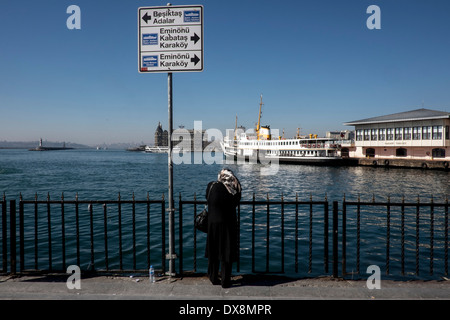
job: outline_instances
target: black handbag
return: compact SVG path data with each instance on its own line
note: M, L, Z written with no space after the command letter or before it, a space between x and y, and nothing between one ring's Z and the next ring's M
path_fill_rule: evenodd
M200 214L196 215L195 220L195 228L202 232L207 233L208 229L208 211L207 204L203 210L202 210ZM215 183L213 183L210 188L209 190L207 200L210 192Z
M205 233L207 233L208 229L208 212L207 207L204 208L202 212L195 217L195 228Z

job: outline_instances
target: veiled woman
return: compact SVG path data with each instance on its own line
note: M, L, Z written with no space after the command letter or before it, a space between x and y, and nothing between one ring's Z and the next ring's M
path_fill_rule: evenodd
M236 208L241 198L241 186L239 181L232 171L228 169L224 169L219 172L217 181L209 183L206 190L206 195L208 206L208 230L205 257L208 257L208 274L210 281L214 284L220 284L225 288L231 286L231 277L232 263L236 261L238 256L237 237L238 227L236 213ZM221 276L219 281L219 269L221 266Z

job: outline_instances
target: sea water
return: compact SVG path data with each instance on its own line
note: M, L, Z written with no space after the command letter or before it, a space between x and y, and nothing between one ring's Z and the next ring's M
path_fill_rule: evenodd
M280 164L274 175L268 174L260 164L228 164L218 163L208 164L195 161L186 161L173 167L175 201L180 197L184 200L204 200L206 187L209 182L217 179L218 172L224 167L232 169L241 181L243 191L242 200L251 200L254 193L257 200L280 200L293 201L297 196L300 201L314 200L323 201L326 196L329 202L336 200L341 204L343 197L350 201L356 201L359 196L362 201L388 201L401 201L403 196L407 202L431 202L443 202L450 191L450 173L444 171L371 167L338 167ZM20 149L2 149L0 153L0 193L4 193L7 200L18 199L20 193L24 200L46 200L48 195L54 201L62 198L73 200L77 194L79 200L117 200L119 192L122 200L130 200L134 194L135 200L144 200L148 196L153 200L167 199L168 187L168 159L165 153L161 154L112 150L79 149L59 151L33 152ZM369 212L362 217L361 225L369 228L362 230L361 242L375 252L374 262L384 265L386 229L370 229L371 225L385 224L385 208L378 212ZM249 257L251 249L251 217L246 207L241 213L241 273L249 270ZM270 269L277 272L280 268L279 208L271 209ZM293 269L294 262L292 257L294 238L293 232L289 224L294 218L292 212L286 211L285 217L287 225L285 233L285 271L289 274ZM308 262L304 251L308 251L309 230L299 228L300 269L308 270ZM256 211L256 237L264 243L266 224L266 209ZM444 228L442 215L437 211L434 225L436 237L434 245L438 248L443 246L442 233ZM203 257L205 236L199 233L197 257L200 269L205 269L206 261ZM314 269L319 275L323 270L323 250L314 249L312 253L315 261ZM354 227L349 226L347 255L349 262L354 255ZM265 245L256 249L257 269L265 271ZM398 240L393 240L390 245L390 255L399 257L400 244ZM414 229L408 237L406 250L411 252L415 250ZM191 246L186 246L184 266L190 264L192 259L189 255L192 251ZM313 241L321 244L323 231L314 229ZM138 242L145 238L146 228L136 228ZM392 234L398 233L399 219L393 216ZM145 245L140 245L137 259L145 259ZM413 272L415 268L413 258L407 258L408 271ZM443 259L435 248L435 264L438 268ZM192 228L184 228L184 239L192 238ZM117 264L117 253L109 252L111 264ZM430 249L428 245L421 245L421 253L426 255ZM422 217L421 227L428 228L428 217ZM300 219L308 219L308 212L300 213ZM349 263L347 271L352 272L355 266ZM124 218L123 225L131 224L130 219ZM394 257L393 267L399 263ZM365 273L366 264L360 270ZM356 219L349 214L348 220ZM412 211L410 220L414 219ZM366 253L362 251L362 259Z

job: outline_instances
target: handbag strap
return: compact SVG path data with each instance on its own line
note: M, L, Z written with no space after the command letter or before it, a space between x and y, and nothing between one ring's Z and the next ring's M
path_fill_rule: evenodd
M213 187L217 182L218 181L214 181L208 191L208 194L206 200L207 198L207 202L211 191L211 190ZM206 203L205 207L206 207L209 205Z

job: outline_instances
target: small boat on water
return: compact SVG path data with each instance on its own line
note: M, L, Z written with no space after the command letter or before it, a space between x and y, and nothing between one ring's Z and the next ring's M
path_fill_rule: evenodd
M345 162L341 155L341 141L336 139L328 138L321 138L311 134L306 137L300 137L299 132L295 138L291 138L285 139L281 137L273 138L271 134L270 126L261 126L262 98L261 94L259 114L256 130L252 132L243 132L243 130L238 130L236 121L235 133L233 137L225 137L221 143L222 148L225 156L240 159L249 160L254 159L259 160L263 158L267 161L272 160L281 163L313 164L318 165L338 165Z
M145 148L145 152L148 153L167 153L168 151L168 147L154 146L146 146Z
M148 153L168 153L169 148L166 146L146 146L145 148L145 152ZM172 148L172 152L177 153L179 153L181 150L182 149L176 146Z
M134 147L126 149L126 151L137 152L142 152L146 151L146 147L148 146L145 145L141 145L138 147Z

